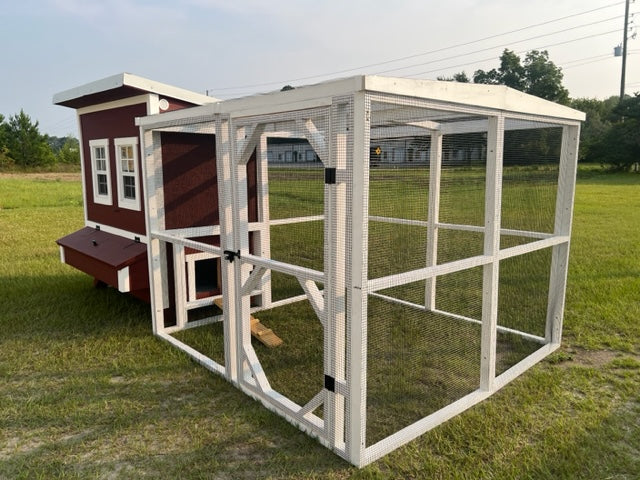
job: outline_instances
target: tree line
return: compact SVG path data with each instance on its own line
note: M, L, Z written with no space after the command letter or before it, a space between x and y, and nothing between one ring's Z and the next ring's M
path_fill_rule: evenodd
M78 140L72 136L63 137L49 136L40 132L38 121L34 121L22 109L18 114L12 115L7 119L0 113L0 168L5 170L16 168L24 169L39 168L51 168L57 165L80 166L80 153Z
M620 99L617 95L604 100L585 98L573 99L569 97L569 91L562 85L563 71L551 61L547 51L534 50L527 53L523 59L512 51L505 49L501 55L499 67L488 71L480 70L475 71L471 78L463 71L455 74L451 77L438 77L439 80L485 84L504 85L544 99L566 105L586 113L586 121L582 124L579 157L580 161L602 163L618 170L638 169L640 158L640 93Z

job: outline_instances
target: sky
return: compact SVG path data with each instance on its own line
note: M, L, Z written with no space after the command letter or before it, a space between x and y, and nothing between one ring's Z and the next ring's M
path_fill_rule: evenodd
M507 47L522 56L529 50L548 50L550 59L564 71L563 83L572 97L606 98L620 93L621 57L614 57L614 47L622 43L625 1L605 0L468 0L448 1L416 0L119 0L4 0L0 9L0 42L2 46L0 84L0 114L9 117L23 109L40 126L40 132L58 136L77 135L75 110L52 105L53 94L119 73L126 72L223 99L280 89L283 85L302 85L359 74L367 74L432 79L464 71L471 77L475 70L497 68L502 51ZM628 41L626 94L640 91L640 35ZM640 1L631 0L630 36L640 27Z

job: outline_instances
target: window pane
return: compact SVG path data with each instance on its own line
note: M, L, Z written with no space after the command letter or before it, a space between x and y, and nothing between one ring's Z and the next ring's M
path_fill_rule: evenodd
M122 159L121 162L121 166L122 172L134 173L133 172L135 171L134 164L134 160Z
M121 159L133 159L133 146L131 145L121 145L120 148L120 155Z
M104 174L98 174L97 176L97 180L98 194L101 195L108 195L107 176Z
M123 176L124 191L123 192L125 199L136 199L135 184L135 178L131 176Z

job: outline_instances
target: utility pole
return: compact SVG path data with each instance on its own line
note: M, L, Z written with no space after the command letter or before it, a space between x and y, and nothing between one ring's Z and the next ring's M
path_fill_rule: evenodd
M627 57L627 50L628 28L628 20L629 16L630 0L626 0L623 37L622 56L621 86L620 87L620 101L624 100L625 90L626 63Z

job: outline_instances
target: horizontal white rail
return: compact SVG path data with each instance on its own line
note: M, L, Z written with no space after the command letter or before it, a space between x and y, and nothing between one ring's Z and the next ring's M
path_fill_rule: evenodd
M488 264L494 259L490 256L481 255L468 258L430 267L426 267L410 271L369 280L367 287L369 293L388 288L399 286L434 277L464 270Z
M159 232L152 232L150 235L151 238L155 238L169 243L181 245L187 247L193 248L193 249L219 256L223 256L223 251L221 247L208 244L189 239L178 237L167 233Z
M370 221L375 221L387 223L428 227L428 222L426 221L371 215L369 218ZM553 234L548 233L511 229L501 229L500 231L501 235L517 236L531 238L544 239L553 237ZM455 224L439 222L434 225L438 228L449 230L466 231L484 233L485 229L483 226L460 224Z
M499 251L498 258L501 260L543 249L555 246L569 241L569 236L557 236L555 237L551 237L533 242L508 248Z
M255 256L251 254L244 254L240 259L243 263L247 263L252 265L259 266L279 272L291 275L297 278L308 279L313 280L317 282L324 283L324 273L319 271L271 259Z
M427 227L428 223L427 221L415 220L398 218L379 216L374 216L370 215L369 218L370 221L376 221L380 222L396 224L411 225Z
M268 222L272 226L300 223L307 222L324 220L324 215L314 215L316 216L295 217L291 218L273 219Z

